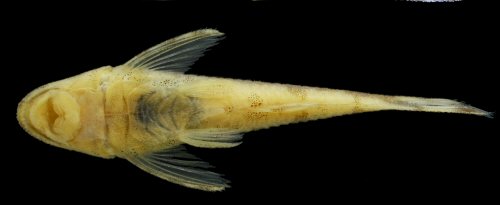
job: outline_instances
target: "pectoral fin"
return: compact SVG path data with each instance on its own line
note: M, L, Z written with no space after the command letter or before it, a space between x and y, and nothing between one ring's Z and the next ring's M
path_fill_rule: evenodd
M192 64L201 57L206 50L217 43L221 38L222 40L223 33L213 29L203 29L184 34L166 41L148 49L128 61L125 65L135 68L140 68L156 70L161 70L183 72L187 71Z
M205 162L201 161L196 157L188 153L184 147L181 144L180 146L160 152L153 153L142 156L131 156L127 157L128 161L129 161L141 169L153 175L168 181L188 187L208 191L220 191L228 187L229 182L221 177L221 175L207 170L205 169L212 167L212 166Z

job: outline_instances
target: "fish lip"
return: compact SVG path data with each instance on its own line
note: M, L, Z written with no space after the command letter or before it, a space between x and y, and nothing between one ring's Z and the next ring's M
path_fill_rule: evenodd
M29 125L29 120L27 116L28 116L29 112L28 108L28 104L29 100L31 97L31 93L27 95L17 104L17 112L16 114L17 120L23 129L30 134L32 133L27 128Z
M36 91L45 87L45 85L34 90L29 93L18 103L17 112L17 118L18 122L24 131L30 135L41 141L58 147L62 146L62 144L47 137L43 134L37 131L38 130L30 125L31 123L28 116L29 116L29 105L30 101L36 97L41 95L49 91L50 89L44 91L39 93L37 92Z
M26 132L31 133L28 131L27 124L29 122L27 118L27 109L26 111L27 105L27 97L29 96L26 96L18 103L16 116L19 124Z

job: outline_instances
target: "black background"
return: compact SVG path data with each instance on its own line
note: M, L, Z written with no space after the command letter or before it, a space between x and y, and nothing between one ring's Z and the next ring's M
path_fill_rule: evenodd
M149 175L121 159L105 160L45 145L25 133L15 120L15 108L24 95L38 86L105 65L117 66L145 49L174 36L201 28L214 28L226 33L226 38L195 64L189 73L203 75L353 90L373 93L457 99L494 113L498 108L497 76L493 70L498 67L498 32L494 30L498 23L490 6L468 1L442 4L427 4L392 1L321 4L288 4L264 1L236 3L209 3L152 2L117 4L39 5L3 7L16 13L6 17L4 49L11 51L3 61L8 63L6 78L13 78L15 82L5 84L11 104L4 111L10 133L3 136L4 163L2 169L7 196L21 193L41 201L64 202L57 197L70 197L76 200L128 202L141 200L168 203L182 199L201 199L208 203L226 201L237 203L244 201L289 200L371 202L450 201L487 200L495 191L490 186L498 185L498 127L495 119L453 114L419 113L389 111L345 116L252 132L245 135L243 144L235 148L214 150L190 148L191 152L216 166L215 171L224 173L233 187L221 193L208 193L179 186Z

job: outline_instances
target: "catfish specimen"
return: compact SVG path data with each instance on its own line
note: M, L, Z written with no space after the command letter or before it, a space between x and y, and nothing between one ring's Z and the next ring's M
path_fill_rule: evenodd
M210 47L214 45L222 38L223 34L214 29L204 29L185 34L166 41L143 52L124 64L116 67L105 66L65 79L44 85L30 92L18 105L17 118L20 124L29 134L46 143L58 147L104 158L123 158L145 171L162 179L188 187L208 191L218 191L229 187L228 182L218 174L208 170L209 164L186 152L183 144L204 148L227 148L239 145L242 137L242 133L281 125L356 113L385 110L396 110L457 113L490 116L491 114L479 109L453 100L428 98L378 95L351 91L209 77L182 74Z

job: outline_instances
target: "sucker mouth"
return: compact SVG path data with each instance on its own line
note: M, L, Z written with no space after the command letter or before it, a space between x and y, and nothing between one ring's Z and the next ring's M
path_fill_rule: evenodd
M41 95L47 92L48 91L43 91L45 92L39 93L36 95L29 94L22 99L18 104L17 111L17 119L20 125L23 129L26 132L30 135L43 142L51 145L59 147L62 147L65 146L60 143L53 140L42 133L34 126L33 126L31 121L29 117L30 113L30 107L28 107L32 101L32 100Z

